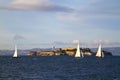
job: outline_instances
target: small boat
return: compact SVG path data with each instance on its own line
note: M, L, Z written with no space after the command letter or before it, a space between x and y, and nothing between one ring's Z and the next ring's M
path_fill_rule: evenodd
M84 56L80 49L80 47L78 43L77 50L75 56L77 58L81 58L79 57L83 58Z
M19 57L18 56L17 50L17 46L15 44L15 50L13 56L15 58Z
M96 54L96 58L97 57L103 58L104 56L104 54L101 47L101 43L98 48L98 50Z

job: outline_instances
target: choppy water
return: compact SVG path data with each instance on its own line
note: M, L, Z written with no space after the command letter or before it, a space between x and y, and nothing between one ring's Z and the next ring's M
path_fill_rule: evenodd
M63 56L57 56L37 57L33 56L35 57L20 56L22 57L16 59L11 57L12 56L1 56L0 59L0 80L120 80L120 57L118 56L108 56L102 59L94 57L95 56L90 57L86 57L81 59L73 58L75 57Z

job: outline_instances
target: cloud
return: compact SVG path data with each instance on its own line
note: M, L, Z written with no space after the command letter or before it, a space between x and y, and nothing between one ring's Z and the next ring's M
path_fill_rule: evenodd
M59 18L57 19L61 21L74 22L78 22L80 20L80 16L78 14L74 13L64 13L62 14L58 14L57 18Z
M95 40L90 44L94 45L103 44L101 45L108 46L116 46L120 45L120 41L112 42L109 40Z
M64 7L66 6L61 6L47 0L13 0L13 2L12 2L7 5L3 7L2 8L2 9L13 10L30 10L41 11L45 11L48 12L46 11L51 12L69 12L74 10L72 8Z
M93 44L101 44L99 43L104 44L111 44L110 40L95 40L94 39Z
M101 0L94 0L92 1L87 1L90 3L85 3L84 5L80 5L80 7L77 7L76 11L70 13L60 14L58 15L58 19L62 21L71 22L69 23L74 22L78 22L76 23L80 22L78 23L83 22L85 22L89 20L92 21L92 20L96 20L105 19L103 20L107 19L111 20L113 19L117 19L118 16L119 18L120 12L120 7L119 3L120 1L117 2L117 1L110 0L112 1L106 0L107 1Z
M81 41L77 40L73 40L72 42L73 44L77 44Z
M95 0L97 1L93 0L95 1L91 2L90 3L85 5L86 6L81 6L78 10L78 11L80 14L91 15L99 15L108 14L106 15L111 14L116 14L114 15L119 14L120 14L120 7L119 3L120 1L109 0L103 1L105 0Z
M25 39L23 36L19 35L15 35L13 38L14 40L18 40Z

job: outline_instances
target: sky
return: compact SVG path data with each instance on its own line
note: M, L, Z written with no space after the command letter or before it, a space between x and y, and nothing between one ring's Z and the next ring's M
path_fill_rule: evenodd
M71 46L76 43L78 39L80 43L82 46L92 47L96 47L98 43L101 43L105 48L105 46L112 47L114 46L119 47L120 45L120 36L119 38L120 30L120 0L0 0L0 49L14 49L14 45L17 44L20 46L18 47L22 49L33 48L42 48L47 47L47 48L51 47L52 44L56 45L56 47Z

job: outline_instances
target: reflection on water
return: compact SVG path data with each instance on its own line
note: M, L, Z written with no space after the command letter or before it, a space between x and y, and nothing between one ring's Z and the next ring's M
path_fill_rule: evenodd
M31 57L21 56L21 57L16 59L9 56L5 56L7 57L0 57L0 80L120 80L120 57L114 56L109 56L102 59L101 59L94 57L86 57L81 59L77 59L73 57L65 56L56 56L49 57L51 56L43 57Z

